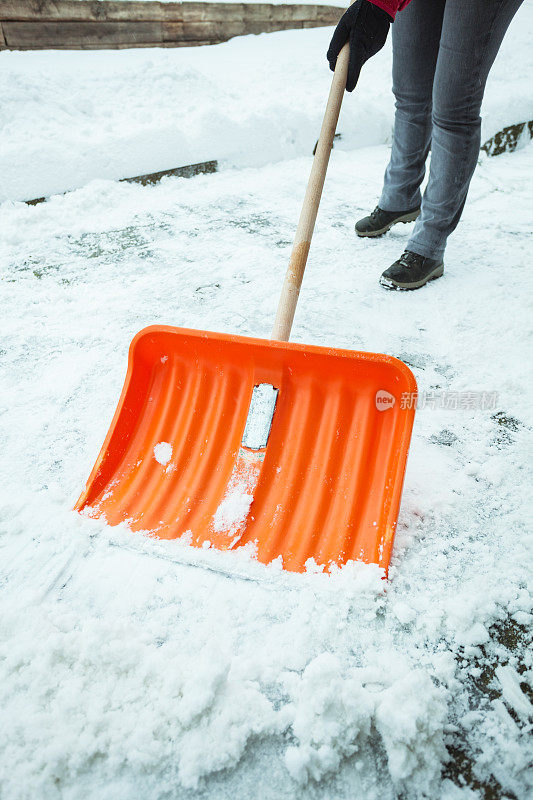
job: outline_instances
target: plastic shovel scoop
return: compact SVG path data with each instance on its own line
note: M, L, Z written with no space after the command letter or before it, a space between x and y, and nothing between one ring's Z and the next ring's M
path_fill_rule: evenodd
M339 56L271 340L256 339L153 325L137 334L130 347L128 370L122 394L106 440L76 508L89 516L104 517L111 526L126 521L132 530L149 531L164 539L181 538L192 545L227 550L253 543L259 560L267 563L280 556L285 569L302 572L311 557L319 565L343 564L350 559L374 562L387 569L390 559L414 415L414 404L403 399L416 394L415 378L406 365L390 356L288 343L346 81L348 45Z

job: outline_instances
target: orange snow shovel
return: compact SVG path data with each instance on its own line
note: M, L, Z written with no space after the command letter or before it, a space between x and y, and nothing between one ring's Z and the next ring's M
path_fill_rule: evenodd
M271 339L265 340L161 326L146 327L131 342L127 375L120 400L103 447L76 508L90 516L105 518L112 526L126 521L133 531L147 531L165 539L180 538L194 546L227 550L253 543L259 561L267 563L281 556L284 569L303 572L309 558L326 567L352 559L377 563L386 570L390 560L414 415L414 404L402 402L402 396L415 397L416 379L404 363L386 355L288 343L346 82L348 44L339 56Z

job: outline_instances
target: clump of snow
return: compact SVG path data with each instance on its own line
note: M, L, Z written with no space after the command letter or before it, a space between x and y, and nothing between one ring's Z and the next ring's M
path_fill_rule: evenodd
M292 777L300 783L306 783L309 778L319 781L324 775L337 769L343 759L356 753L369 737L374 706L374 701L371 695L356 678L344 677L341 665L337 658L327 652L313 660L306 668L294 691L294 716L291 727L293 734L298 741L298 746L288 748L285 754L285 762Z
M515 669L511 665L500 666L495 669L495 673L502 689L502 694L504 699L515 712L526 719L531 719L533 723L533 706L522 690L520 684L520 679Z
M287 685L293 684L292 692L294 700L291 733L298 741L298 745L289 747L285 754L285 762L292 777L304 785L310 778L318 782L328 773L336 771L345 758L352 757L356 766L358 755L371 745L371 738L378 732L387 756L389 772L395 784L404 785L416 774L418 787L423 792L433 790L440 773L440 764L446 753L444 745L444 729L447 713L446 692L435 686L424 670L405 671L405 666L386 678L382 667L373 672L357 668L346 671L335 656L325 652L313 660L306 668L300 679L286 678Z
M179 541L183 544L189 547L192 543L192 531L188 530L187 530L179 537Z
M314 558L315 557L311 557L306 560L305 565L305 569L308 574L319 574L324 572L325 568L325 564L318 564Z
M393 607L393 611L400 623L407 625L411 623L416 617L416 611L404 602L398 600Z
M375 719L376 727L381 736L385 746L390 774L396 783L404 783L416 775L419 790L430 792L440 774L441 762L446 758L446 750L444 744L444 727L448 713L446 691L434 685L426 671L413 670L383 692L383 696L378 699Z
M237 531L246 519L253 499L253 494L249 493L247 485L243 484L241 486L237 485L230 488L224 497L215 514L213 522L214 528L217 532L226 531L230 534Z
M154 446L154 457L161 465L165 465L169 462L172 457L173 448L171 444L167 442L160 442Z

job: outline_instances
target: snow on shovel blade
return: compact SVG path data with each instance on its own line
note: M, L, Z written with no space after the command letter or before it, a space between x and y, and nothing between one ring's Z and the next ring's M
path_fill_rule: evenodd
M254 387L242 440L225 495L214 516L214 527L217 532L225 532L230 538L229 548L233 547L240 539L246 528L246 522L258 482L272 424L278 390L269 384L261 384Z
M184 537L194 546L229 549L254 542L259 561L267 563L280 556L286 569L301 572L311 557L320 565L342 564L351 559L377 563L386 569L390 559L414 414L414 403L400 403L402 395L416 396L416 383L408 366L389 356L156 326L140 331L131 344L126 380L115 416L97 461L76 508L93 517L104 517L112 526L126 521L133 530L149 531L165 539Z

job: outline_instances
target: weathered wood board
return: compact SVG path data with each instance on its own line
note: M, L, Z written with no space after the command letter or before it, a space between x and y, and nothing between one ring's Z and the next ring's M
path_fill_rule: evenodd
M0 4L0 18L7 20L24 21L47 20L91 21L98 20L123 21L148 21L181 18L181 3L139 2L134 1L126 2L115 2L111 0L104 2L97 0L90 1L74 0L3 0Z
M142 22L138 23L122 22L93 21L75 22L68 21L42 22L8 22L3 23L7 43L16 42L17 48L53 48L56 43L75 48L81 45L102 44L110 46L128 41L133 46L139 43L149 43L162 41L161 22Z
M294 28L313 27L336 24L343 11L341 7L322 5L287 5L231 3L185 2L151 2L103 0L0 0L0 47L14 49L87 49L156 46L179 46L222 42L237 35L254 34Z

